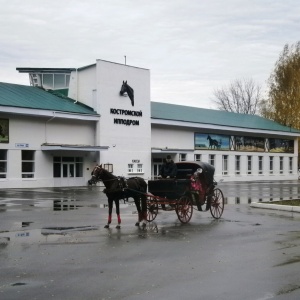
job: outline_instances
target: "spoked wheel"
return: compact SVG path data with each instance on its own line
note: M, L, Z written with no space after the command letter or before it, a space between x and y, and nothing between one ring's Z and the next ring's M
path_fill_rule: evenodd
M222 191L219 189L217 188L213 190L213 195L211 196L210 211L213 218L218 219L220 218L223 212L224 208L224 197Z
M181 223L188 223L190 220L192 216L193 212L193 205L191 199L187 196L182 196L178 201L176 208L176 213Z
M153 197L148 197L147 200L147 221L149 222L153 221L156 217L158 213L158 205L157 200Z

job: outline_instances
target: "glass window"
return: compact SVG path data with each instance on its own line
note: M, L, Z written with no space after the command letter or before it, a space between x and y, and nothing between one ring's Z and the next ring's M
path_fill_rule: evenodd
M53 157L53 176L54 178L67 177L83 177L83 157Z
M181 153L179 155L179 161L186 161L186 156L188 155Z
M137 164L137 171L138 173L142 173L143 171L143 164Z
M34 158L35 152L36 151L28 150L22 150L22 178L34 178L35 166Z
M235 172L238 176L240 173L240 155L236 155L235 158Z
M263 156L259 156L258 159L259 159L258 162L258 172L259 174L263 174Z
M194 157L194 161L201 161L201 154L195 154Z
M293 157L289 157L289 173L292 174L293 172Z
M70 77L70 75L66 75L66 87L69 87Z
M284 158L281 156L279 159L280 166L279 167L280 174L283 174L284 166Z
M7 176L7 150L0 150L0 178L6 178Z
M252 174L252 156L247 156L247 174Z
M103 168L108 171L108 172L113 173L113 164L111 164L107 163L109 164L104 164Z
M227 175L228 173L228 155L223 155L222 158L222 173L223 175Z
M133 164L128 164L128 173L133 173Z
M213 154L211 155L209 155L209 164L213 166L215 166L215 155Z
M270 174L273 174L273 156L270 156L269 159L269 170Z
M43 87L46 89L53 89L53 74L43 74Z
M66 88L65 75L66 74L54 74L54 89L61 89Z

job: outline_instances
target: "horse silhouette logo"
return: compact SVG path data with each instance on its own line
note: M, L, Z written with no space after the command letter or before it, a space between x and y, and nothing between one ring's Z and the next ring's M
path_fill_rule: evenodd
M121 97L122 96L127 96L127 94L129 98L130 98L132 106L134 106L134 91L127 83L127 81L123 81L120 92Z

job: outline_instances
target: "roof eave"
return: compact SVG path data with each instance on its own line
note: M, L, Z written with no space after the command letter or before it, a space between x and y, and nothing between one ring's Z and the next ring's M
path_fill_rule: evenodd
M27 108L15 107L1 106L1 112L4 113L8 113L24 115L40 117L51 117L67 119L87 120L90 121L99 121L101 115L97 114L84 114L68 112L59 111L51 110L33 109Z
M163 119L151 117L151 124L170 126L176 126L194 128L208 129L212 129L212 125L215 130L230 131L232 131L240 133L255 133L260 134L277 135L275 136L281 135L297 137L300 137L300 132L287 131L279 130L259 129L255 128L239 127L223 125L221 125L210 123L193 122L174 120Z

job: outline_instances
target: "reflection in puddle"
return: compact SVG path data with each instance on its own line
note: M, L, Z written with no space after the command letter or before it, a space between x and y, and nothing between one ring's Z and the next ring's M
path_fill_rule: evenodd
M125 208L136 205L133 203L120 203L120 208ZM100 204L99 207L102 208L108 208L108 204Z
M47 243L56 242L68 235L68 233L73 233L73 232L98 230L99 228L96 226L83 226L79 227L53 227L38 229L17 231L5 232L0 233L0 244L5 246L11 243Z
M225 204L237 204L235 205L244 204L250 204L254 202L266 202L271 201L269 202L285 200L294 199L294 197L286 197L288 198L278 197L276 198L272 197L268 198L268 197L263 198L259 197L252 197L247 196L243 197L225 197Z

